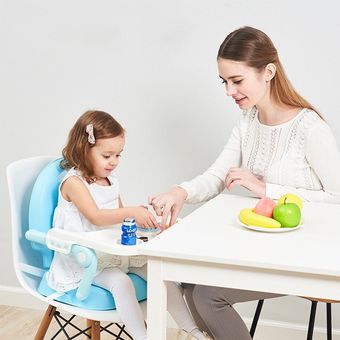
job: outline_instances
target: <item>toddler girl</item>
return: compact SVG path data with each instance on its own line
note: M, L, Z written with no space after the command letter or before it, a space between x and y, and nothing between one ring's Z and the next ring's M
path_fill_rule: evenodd
M125 142L124 129L112 116L105 112L99 111L86 111L77 121L70 132L67 144L62 152L63 158L61 165L67 172L60 185L58 203L54 214L53 227L71 231L85 232L98 230L122 223L125 218L134 218L139 226L146 228L156 227L157 223L154 217L148 210L141 206L124 207L120 196L118 179L114 171L118 164ZM146 258L141 256L125 257L106 255L97 253L98 261L98 269L94 280L95 284L110 291L115 299L117 311L133 338L139 340L146 339L146 329L142 313L135 295L135 289L127 273L134 273L146 280L147 276ZM83 269L71 255L66 255L55 252L47 279L49 286L56 291L67 291L77 288L82 277ZM168 309L177 323L188 334L188 339L208 339L204 334L200 332L192 319L185 302L179 285L170 281L167 286L168 292Z

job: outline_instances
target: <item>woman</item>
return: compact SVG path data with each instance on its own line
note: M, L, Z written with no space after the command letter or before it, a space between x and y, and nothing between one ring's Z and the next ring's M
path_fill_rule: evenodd
M266 196L276 200L285 193L295 193L306 201L340 203L340 181L338 177L340 170L340 155L333 135L328 125L312 105L297 93L286 76L279 59L277 51L269 37L263 31L250 27L244 27L230 33L220 47L217 58L219 74L228 96L232 97L242 111L241 116L221 154L207 171L193 179L174 187L170 191L149 198L151 203L164 224L170 214L170 226L174 223L184 203L195 203L209 200L223 191L239 185L251 191L253 195L260 198ZM262 299L277 296L272 294L204 286L195 286L191 295L189 290L187 297L193 314L207 326L206 330L217 340L245 340L251 339L246 326L232 306L234 303Z

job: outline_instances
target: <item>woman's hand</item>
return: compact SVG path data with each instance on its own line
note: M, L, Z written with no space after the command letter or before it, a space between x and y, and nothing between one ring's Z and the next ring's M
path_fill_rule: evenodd
M182 208L187 197L187 192L183 189L179 187L173 187L170 191L154 196L149 197L149 204L152 205L155 211L158 216L162 216L162 221L161 223L164 228L168 219L169 214L171 215L169 226L171 226L176 222L178 215Z
M229 169L225 179L225 187L229 190L236 185L240 185L251 191L256 194L260 198L265 196L266 192L266 184L260 180L247 169L243 168L238 168L234 167Z
M147 208L143 206L138 206L140 207L133 207L132 210L132 216L136 221L137 225L144 228L153 228L158 226L157 222L155 218L147 209Z

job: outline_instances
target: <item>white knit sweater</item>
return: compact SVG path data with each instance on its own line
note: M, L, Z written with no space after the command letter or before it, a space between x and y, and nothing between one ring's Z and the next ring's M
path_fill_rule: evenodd
M340 203L340 156L335 139L329 127L317 113L308 109L304 109L291 120L283 124L273 126L263 125L258 121L258 110L254 107L243 112L238 124L234 128L228 142L217 159L206 172L192 180L178 185L188 192L187 203L194 203L201 202L212 198L223 191L225 177L230 167L245 167L260 179L266 183L266 196L276 199L286 193L295 193L306 201L336 203Z

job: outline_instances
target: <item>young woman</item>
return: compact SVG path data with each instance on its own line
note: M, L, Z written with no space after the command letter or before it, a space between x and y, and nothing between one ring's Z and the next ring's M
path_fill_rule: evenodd
M222 192L225 188L229 190L237 184L251 191L253 195L260 198L265 196L275 199L286 193L295 193L306 201L340 203L340 156L335 139L329 127L321 115L314 109L312 105L297 93L286 76L279 59L277 51L269 37L263 31L250 27L244 27L231 32L223 42L219 49L217 58L219 75L226 89L227 95L231 97L242 111L238 124L234 128L228 142L217 159L206 172L189 181L183 183L162 194L150 197L150 202L158 215L162 217L164 223L171 214L170 226L174 223L184 203L194 203L208 200ZM262 299L276 296L271 294L195 285L192 294L188 293L187 300L192 301L191 308L198 320L204 321L210 334L217 340L247 340L252 339L245 325L232 306L234 303Z

